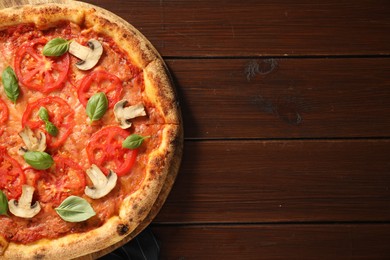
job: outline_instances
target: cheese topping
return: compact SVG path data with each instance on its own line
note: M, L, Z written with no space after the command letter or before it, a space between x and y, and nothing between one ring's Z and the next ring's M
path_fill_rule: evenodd
M0 32L0 72L9 66L17 72L22 93L15 104L8 99L0 82L0 99L5 102L9 111L9 116L5 123L0 125L0 147L4 148L11 163L20 165L21 173L16 167L10 168L16 173L5 182L0 178L0 182L12 187L23 187L23 193L16 196L8 194L11 212L10 216L0 216L0 236L6 240L18 243L29 243L44 238L52 239L71 232L82 232L98 227L113 215L118 213L119 206L124 196L137 190L144 179L144 169L147 162L147 154L159 144L161 133L160 126L152 123L161 121L157 115L143 108L143 114L147 115L132 120L132 126L126 130L129 135L136 132L145 136L154 136L137 156L136 162L129 173L116 178L113 174L103 180L102 175L88 177L86 173L92 166L87 154L86 147L94 133L108 126L120 126L115 118L114 110L111 106L100 120L89 122L85 107L80 101L80 85L83 79L94 72L103 71L118 78L121 84L120 98L126 100L131 104L145 104L143 93L143 73L141 69L134 66L121 48L108 37L70 23L61 23L54 29L40 31L31 25L20 25ZM97 63L87 70L81 70L75 65L80 59L67 53L60 57L40 57L44 42L60 36L86 46L90 38L100 42L103 54L96 61L96 57L91 60ZM66 222L57 215L54 209L67 197L74 195L86 198L96 212L96 216L82 224ZM26 151L45 151L54 158L54 165L48 170L37 170L30 167L20 155ZM113 97L110 80L101 79L100 83L83 82L90 85L82 95L91 96L99 90L105 91L109 102ZM50 121L59 129L58 136L52 136L47 133L38 114L39 106L44 103L48 111ZM97 159L112 151L95 151ZM6 160L0 159L0 166L5 167ZM22 207L26 214L15 213ZM29 223L23 216L34 219ZM0 187L7 194L6 186ZM31 46L22 50L20 46L27 46ZM43 63L39 63L41 59L45 59ZM23 146L22 152L18 151Z

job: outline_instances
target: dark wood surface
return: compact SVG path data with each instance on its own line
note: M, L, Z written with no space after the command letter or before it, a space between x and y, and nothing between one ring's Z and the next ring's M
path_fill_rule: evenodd
M137 27L154 45L165 59L175 81L183 113L185 133L184 155L178 178L166 203L151 225L153 232L161 242L161 259L390 259L390 1L353 1L333 0L311 1L221 1L167 1L89 0L93 3L117 14Z

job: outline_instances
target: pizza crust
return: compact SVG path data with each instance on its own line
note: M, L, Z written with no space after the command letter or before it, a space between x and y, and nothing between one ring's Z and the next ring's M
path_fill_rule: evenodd
M50 27L61 21L67 20L77 24L83 28L87 28L110 37L124 50L134 65L144 70L145 92L146 96L158 109L164 117L165 123L170 124L181 124L180 110L178 108L177 95L174 91L173 84L166 65L157 51L153 46L138 30L121 18L101 8L88 4L75 1L62 0L63 4L43 4L36 6L28 5L21 7L8 8L0 11L0 30L6 27L23 23L35 23L39 29L45 29Z
M146 98L157 108L159 112L163 117L165 121L164 123L171 124L181 124L181 117L179 108L179 104L176 100L177 95L172 87L171 78L170 78L166 67L162 60L157 59L148 64L144 71L145 90L144 90Z
M42 239L35 243L25 245L21 244L10 243L3 256L4 258L9 259L31 258L32 259L63 259L78 258L102 250L123 240L135 230L146 218L156 201L169 173L177 171L179 166L182 150L183 134L181 126L177 125L165 125L163 131L161 145L151 153L149 161L145 180L139 189L124 200L120 208L119 216L113 217L106 222L103 226L88 232L72 234L54 240ZM167 180L173 184L172 178Z
M109 252L111 252L113 248L117 248L123 245L129 241L141 232L155 217L164 203L172 187L175 180L180 167L181 157L183 150L183 129L181 125L171 125L172 129L166 129L166 135L164 135L169 141L170 145L165 149L170 152L167 153L168 157L161 153L163 149L160 150L161 155L159 156L165 157L165 163L169 166L165 168L166 174L165 180L156 200L155 200L151 209L146 217L136 226L134 230L130 233L123 239L115 244L114 247L103 250L90 254L91 258L89 259L95 259L103 256ZM83 256L77 259L85 259ZM120 224L118 227L123 228Z
M76 1L69 1L63 0L58 3L51 3L36 5L28 5L18 6L11 8L3 9L0 13L0 29L23 23L34 23L38 29L46 29L51 27L61 21L69 21L109 36L126 51L128 56L132 58L132 63L143 69L153 60L160 59L160 55L148 40L134 27L118 16L111 13L102 8L89 4Z
M65 19L74 23L82 24L84 20L84 10L76 7L75 2L71 1L63 1L68 3L65 5L53 4L30 5L18 6L1 10L0 15L0 21L2 21L0 26L0 30L7 27L17 25L23 23L34 23L38 29L44 29L49 28L59 22Z
M3 256L8 259L28 258L35 259L58 259L81 258L86 255L98 252L108 247L119 246L134 236L134 230L140 232L139 227L145 227L145 220L148 224L152 219L145 219L158 200L157 210L151 216L155 216L171 187L164 188L164 199L159 199L159 195L163 185L172 185L179 166L182 152L183 138L182 122L177 100L173 88L173 84L166 67L159 54L147 39L135 28L119 17L103 9L87 4L74 1L62 0L60 4L44 4L37 6L28 5L20 7L11 8L0 11L1 28L24 23L34 23L41 29L45 29L63 20L67 20L98 32L109 36L125 50L133 63L144 71L144 79L145 85L144 96L159 112L164 118L161 143L149 156L145 179L140 188L129 196L124 199L119 211L119 216L112 217L105 224L98 228L87 232L67 235L54 240L44 239L28 245L10 243Z
M122 48L126 51L128 56L132 58L132 62L139 67L143 69L151 62L160 58L159 54L148 40L134 27L121 18L101 8L95 7L86 10L84 24L87 28L91 28L95 31L110 36ZM86 6L90 5L82 3L77 3L77 5Z

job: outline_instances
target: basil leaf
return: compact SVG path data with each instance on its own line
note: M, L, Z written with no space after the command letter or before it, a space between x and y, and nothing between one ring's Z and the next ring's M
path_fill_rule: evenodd
M45 45L43 49L42 54L46 56L60 56L67 52L69 49L70 41L68 41L62 38L54 38Z
M142 144L144 140L150 137L151 136L144 136L146 137L137 134L133 134L129 136L123 141L122 146L123 148L134 149L138 148Z
M54 162L51 156L45 152L33 151L27 151L23 156L26 162L27 163L35 169L42 170L44 170L50 168L53 164Z
M4 88L6 94L9 99L15 103L17 99L19 96L20 92L17 78L13 70L9 65L3 72L2 75L2 81Z
M59 131L57 127L52 123L50 121L46 121L45 126L46 131L52 136L54 136L54 137L58 135Z
M97 214L95 212L89 203L84 199L80 197L72 195L64 200L59 207L55 208L56 211L59 216L64 220L70 222L79 222L84 221Z
M93 121L98 120L103 117L108 108L108 100L105 94L106 93L101 92L100 93L94 94L88 101L86 108L86 112L89 118Z
M40 109L38 113L40 118L44 121L49 121L49 115L48 110L44 107L40 107Z
M8 208L8 201L6 196L3 192L3 191L0 190L0 215L7 215L8 217L8 212L7 214Z
M48 133L53 136L57 136L59 132L58 128L52 123L49 120L49 115L48 110L44 107L40 107L40 109L38 113L39 117L45 122L45 128Z

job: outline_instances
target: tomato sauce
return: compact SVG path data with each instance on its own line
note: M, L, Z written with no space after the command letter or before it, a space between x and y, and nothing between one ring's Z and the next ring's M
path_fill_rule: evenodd
M114 78L120 92L112 94L112 103L124 98L131 104L143 103L147 106L142 94L143 89L142 70L133 65L118 45L110 38L70 23L60 23L55 28L44 31L40 31L30 24L16 26L0 31L0 67L1 73L8 65L14 69L18 78L21 93L15 104L8 99L2 86L0 92L0 142L3 146L0 150L0 187L10 199L20 197L22 183L35 187L34 201L39 201L42 209L36 216L30 219L25 219L11 215L0 215L0 235L10 241L17 243L29 243L44 238L56 238L66 234L87 231L101 225L112 216L118 213L119 206L124 196L137 190L143 182L148 153L152 152L161 142L161 126L153 123L162 121L151 106L146 108L148 116L135 120L132 128L120 131L129 135L135 133L149 137L134 155L134 162L121 169L116 187L103 199L94 200L87 197L83 192L86 185L91 184L85 172L92 164L94 153L88 155L87 146L93 146L93 136L108 127L117 128L119 124L115 121L112 105L100 120L91 123L85 111L85 104L93 91L97 91L95 84L103 86L106 79ZM97 39L102 43L104 51L99 63L90 71L80 71L74 65L78 59L66 53L61 58L51 58L43 56L41 52L44 44L56 37L75 40L80 43L84 43L90 39ZM31 168L18 153L19 148L25 145L18 134L25 126L29 126L35 133L39 130L45 133L47 140L47 152L54 158L55 164L47 170L36 170ZM96 212L95 216L84 222L72 223L62 220L54 210L69 195L75 195L85 198ZM43 121L39 119L38 111L43 105L49 112L49 119L59 128L59 135L55 137L49 135L46 131ZM97 74L105 74L100 83L90 79ZM120 168L121 161L110 164ZM122 159L126 161L131 155L125 154ZM94 84L92 92L88 88ZM114 144L106 143L106 147ZM114 159L108 156L107 160ZM120 155L116 160L121 160Z

